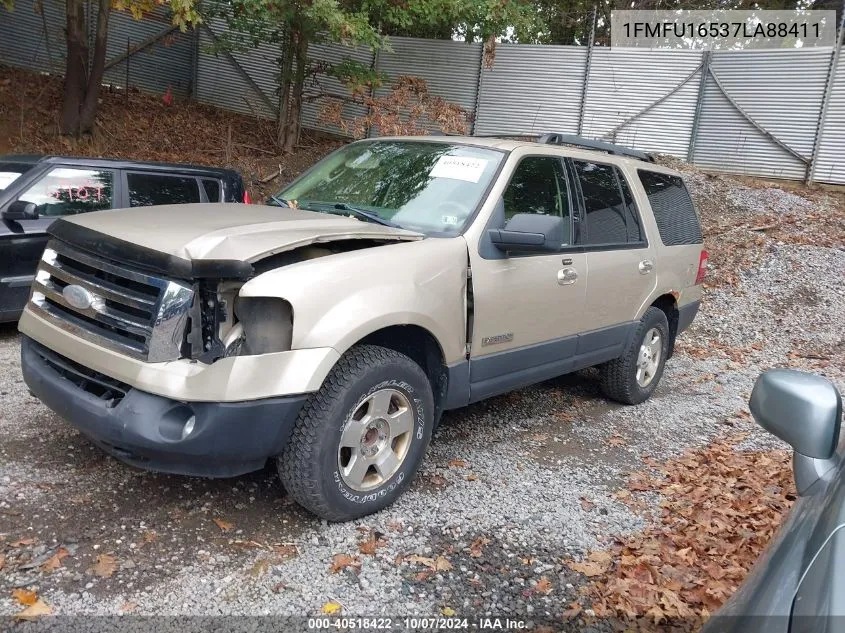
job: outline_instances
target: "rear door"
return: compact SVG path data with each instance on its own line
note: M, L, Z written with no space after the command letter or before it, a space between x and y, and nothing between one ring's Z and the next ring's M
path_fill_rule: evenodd
M590 320L592 330L602 333L595 339L621 346L625 342L631 323L636 320L642 305L651 297L656 286L657 268L653 246L648 241L639 212L628 182L620 169L614 165L598 161L571 159L570 164L579 198L582 215L580 239L586 253L590 279L586 297L586 312Z
M0 318L5 319L15 318L25 305L36 267L47 241L46 229L59 217L112 208L115 197L115 173L112 169L55 165L27 185L10 201L19 200L36 204L39 217L33 220L3 221L4 231L0 256Z

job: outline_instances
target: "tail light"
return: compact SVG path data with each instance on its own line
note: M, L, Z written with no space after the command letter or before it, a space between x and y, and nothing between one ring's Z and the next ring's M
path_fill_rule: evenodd
M699 285L705 280L707 272L707 264L709 255L707 251L702 249L700 253L700 257L699 262L698 271L696 276L695 285Z
M248 191L244 191L243 199L243 203L246 204L252 204L252 200L250 195Z

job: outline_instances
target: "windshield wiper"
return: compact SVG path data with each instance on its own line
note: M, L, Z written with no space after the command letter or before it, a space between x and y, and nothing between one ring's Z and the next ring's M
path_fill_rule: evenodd
M378 224L395 228L403 228L398 225L382 217L377 214L343 202L332 203L330 202L300 201L300 208L307 209L310 207L318 207L312 210L323 211L331 213L335 210L349 212L362 219L373 222Z
M292 206L289 201L271 194L270 199L275 202L281 207L292 208Z

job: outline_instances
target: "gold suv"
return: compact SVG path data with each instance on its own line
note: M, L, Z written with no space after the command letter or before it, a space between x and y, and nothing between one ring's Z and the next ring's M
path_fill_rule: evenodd
M411 482L442 412L586 367L599 366L606 395L627 405L645 401L657 386L678 334L691 323L698 309L707 258L696 211L680 175L627 148L554 134L531 140L467 137L395 137L353 142L327 157L262 206L199 204L97 212L55 221L21 321L23 377L33 393L113 456L137 467L202 476L234 476L263 467L269 457L276 459L282 482L295 500L324 519L342 521L366 515L392 503Z

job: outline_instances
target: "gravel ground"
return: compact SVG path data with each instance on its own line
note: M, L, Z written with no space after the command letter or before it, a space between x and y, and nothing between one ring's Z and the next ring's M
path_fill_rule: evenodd
M669 364L655 396L642 406L620 407L601 398L594 371L564 377L447 414L432 443L423 470L407 494L390 509L360 521L339 525L317 521L288 501L272 469L231 480L208 480L167 476L133 470L104 455L27 393L20 377L17 334L12 326L0 329L0 552L0 615L17 613L21 607L10 597L13 587L33 588L59 614L315 615L328 602L340 603L344 615L448 614L513 616L534 624L556 622L585 580L562 563L605 544L612 535L637 531L643 519L612 497L628 473L641 467L643 456L665 458L704 444L721 432L748 432L743 448L754 451L780 445L742 415L756 375L764 368L788 365L822 373L844 388L842 319L845 314L845 250L765 241L736 282L709 290L706 305ZM774 188L755 189L725 178L689 174L699 203L717 195L729 201L724 213L738 219L779 208L792 213L812 213L830 202L824 196L809 199ZM62 546L68 552L59 568L47 573L39 566ZM332 570L333 556L350 555L345 568ZM368 555L358 549L368 539L378 544Z

